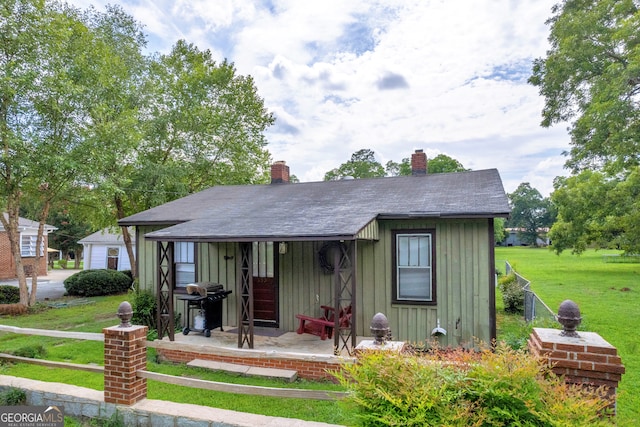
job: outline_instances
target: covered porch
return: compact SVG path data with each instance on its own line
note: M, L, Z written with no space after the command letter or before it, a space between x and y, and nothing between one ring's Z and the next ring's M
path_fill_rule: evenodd
M349 240L320 240L316 237L297 241L285 240L281 236L253 238L250 242L230 242L226 240L200 238L195 242L201 248L206 247L210 255L206 262L232 261L234 273L229 276L225 288L232 291L225 307L236 314L227 317L228 325L223 332L218 329L212 329L206 345L223 348L254 349L271 352L283 348L289 350L302 349L301 353L342 355L352 354L357 344L356 327L357 240L351 235ZM169 341L191 341L191 336L180 334L179 329L190 321L183 316L181 325L174 324L179 307L180 295L175 283L174 245L181 240L169 241L165 233L160 240L154 233L148 233L147 240L156 240L157 264L158 331L160 339L168 337ZM273 282L275 308L272 320L265 322L264 310L256 287L264 285L265 277L256 273L259 265L261 270L265 259L258 259L256 249L262 250L265 243L272 243L272 253L266 257L274 260L274 268L269 282ZM327 306L335 313L349 313L349 322L339 315L328 317L331 324L326 326L331 330L330 339L321 340L317 335L296 333L298 322L296 314L317 315L318 308ZM197 274L201 281L215 282L220 275L211 274L211 267L202 267L201 270L210 270L208 275ZM290 305L287 300L295 294L306 299L306 303ZM317 290L309 292L309 288L300 283L316 283ZM277 336L265 336L264 331L283 332ZM223 254L217 250L221 245L232 250ZM197 342L201 342L202 336L197 334L192 338ZM298 248L316 248L311 250Z

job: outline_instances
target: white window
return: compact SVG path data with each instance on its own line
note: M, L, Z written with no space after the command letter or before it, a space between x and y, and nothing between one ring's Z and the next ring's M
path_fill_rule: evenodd
M253 242L253 253L252 257L253 261L253 277L266 277L270 278L274 277L274 242Z
M36 245L37 235L24 235L24 233L21 237L21 257L36 257ZM44 238L40 246L40 256L44 256Z
M194 283L196 281L195 260L195 246L193 242L175 242L174 247L175 283L175 286L184 288L188 284Z
M393 301L399 303L435 303L435 292L433 268L433 233L413 233L395 232L395 279Z

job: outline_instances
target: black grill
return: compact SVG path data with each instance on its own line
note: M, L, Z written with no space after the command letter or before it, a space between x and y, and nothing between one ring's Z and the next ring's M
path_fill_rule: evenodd
M210 337L211 331L219 327L223 332L222 317L222 300L233 292L230 290L224 290L223 285L207 283L197 283L195 284L187 285L187 295L178 295L177 300L184 300L184 311L185 317L184 321L183 334L187 335L191 330L203 333L206 337ZM201 325L196 325L196 318L199 316L203 318ZM195 311L199 314L196 316L192 315Z

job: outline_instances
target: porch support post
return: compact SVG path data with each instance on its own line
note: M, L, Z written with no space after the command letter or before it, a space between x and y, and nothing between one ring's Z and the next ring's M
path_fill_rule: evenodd
M237 301L238 323L238 348L243 348L245 342L251 350L254 348L254 326L253 307L254 309L252 266L253 266L252 257L252 243L241 242L240 245L240 256L238 261L240 274L237 285L237 292L238 296Z
M334 252L334 299L335 303L334 348L334 353L337 355L341 354L342 350L346 350L349 355L353 354L356 344L356 292L355 294L357 262L356 261L357 245L355 240L336 245L340 249ZM339 313L344 312L350 305L351 309L351 316L349 325L341 324Z
M158 339L162 339L166 333L169 337L170 341L174 341L175 324L174 306L173 302L174 278L174 267L173 260L174 246L173 242L165 242L157 241L157 264L158 268L157 283L157 317Z

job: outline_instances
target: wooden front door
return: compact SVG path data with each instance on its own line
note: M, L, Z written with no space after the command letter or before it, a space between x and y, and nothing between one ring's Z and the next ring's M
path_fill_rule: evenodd
M274 252L274 242L254 242L253 247L253 287L254 309L254 321L256 325L275 327L279 326L278 286L277 275L277 256Z

